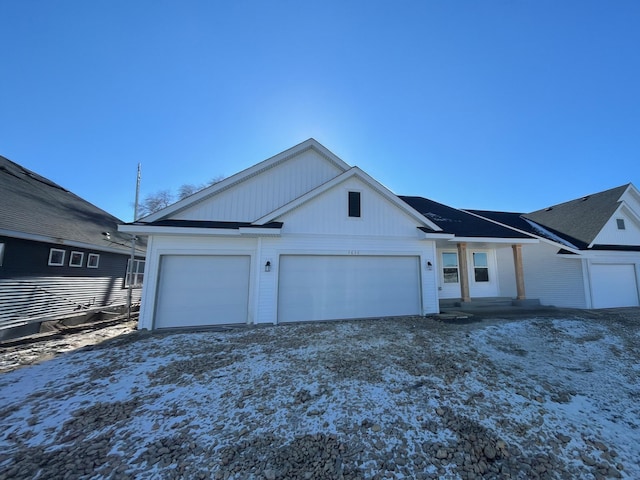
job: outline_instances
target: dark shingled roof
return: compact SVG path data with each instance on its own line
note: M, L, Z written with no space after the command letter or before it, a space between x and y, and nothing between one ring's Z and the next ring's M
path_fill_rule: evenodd
M449 233L461 237L515 238L531 238L525 234L478 217L469 213L436 202L422 197L408 196L400 196L400 198L412 207L441 228L445 233Z
M566 238L571 238L580 245L589 246L619 206L619 200L630 184L626 184L612 189L586 196L527 214L523 216L554 232L558 232Z
M88 202L48 179L13 162L0 155L0 229L94 245L96 249L115 249L130 252L130 235L118 232L117 227L122 221L110 214ZM110 232L110 240L106 239L102 232Z

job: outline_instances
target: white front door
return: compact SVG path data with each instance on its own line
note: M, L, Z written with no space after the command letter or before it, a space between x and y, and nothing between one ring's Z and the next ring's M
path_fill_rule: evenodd
M478 297L491 297L498 296L498 284L497 280L495 255L493 250L481 250L469 249L468 252L469 288L471 298Z
M440 251L440 266L441 264L439 279L439 298L461 298L460 281L460 275L458 255L456 250Z

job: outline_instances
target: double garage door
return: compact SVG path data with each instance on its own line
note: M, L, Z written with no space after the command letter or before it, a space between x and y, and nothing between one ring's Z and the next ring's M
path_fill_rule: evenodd
M421 314L421 298L419 256L366 256L282 255L279 262L277 312L279 322L287 322L410 315ZM246 323L248 318L251 256L191 255L163 255L161 259L156 301L154 328L242 323Z
M592 298L593 308L627 307L640 305L637 279L635 265L633 264L592 264L590 269L591 275Z

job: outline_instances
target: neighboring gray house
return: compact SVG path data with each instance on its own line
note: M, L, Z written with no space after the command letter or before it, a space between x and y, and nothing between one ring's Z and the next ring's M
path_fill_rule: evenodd
M126 275L131 252L131 235L118 232L117 226L122 221L75 195L59 185L1 156L0 157L0 339L3 329L26 325L37 326L39 322L106 306L126 305L128 291ZM145 245L139 242L131 278L135 286L133 300L139 303L143 274Z
M640 276L640 191L630 183L608 190L592 194L527 214L470 210L474 214L536 237L541 243L523 249L523 258L527 293L548 305L581 308L597 308L639 306Z

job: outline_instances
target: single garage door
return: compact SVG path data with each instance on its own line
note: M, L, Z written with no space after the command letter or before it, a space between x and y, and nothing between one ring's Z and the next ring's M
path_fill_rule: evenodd
M284 322L376 317L420 314L421 308L419 256L336 256L286 255L280 257L279 269L278 320Z
M634 264L591 264L591 271L593 308L603 308L637 306L640 305L638 293L638 288Z
M239 323L247 323L248 309L250 256L179 255L162 255L161 259L155 313L155 328L162 328Z

